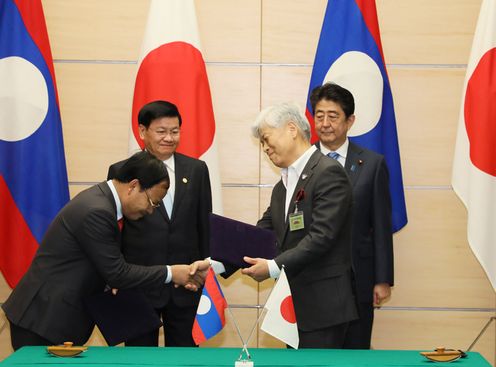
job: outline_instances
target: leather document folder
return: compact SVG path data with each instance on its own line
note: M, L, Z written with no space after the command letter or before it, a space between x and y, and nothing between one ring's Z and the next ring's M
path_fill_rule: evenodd
M157 329L162 325L160 318L145 296L141 291L134 289L128 289L126 290L119 290L115 296L109 291L98 293L85 298L85 305L109 346L113 346Z
M218 261L241 268L249 266L243 259L244 256L258 258L273 259L276 255L276 239L273 231L257 227L252 225L215 214L210 214L210 248L211 258Z

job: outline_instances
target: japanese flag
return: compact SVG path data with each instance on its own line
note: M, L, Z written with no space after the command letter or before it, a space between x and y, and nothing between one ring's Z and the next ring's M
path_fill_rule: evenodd
M299 339L295 313L290 288L285 272L283 268L279 277L265 305L267 312L261 327L262 330L287 344L296 349L298 349Z
M469 245L485 271L494 289L496 288L496 131L496 0L483 0L477 26L474 37L470 59L467 68L458 128L453 166L452 181L453 189L467 208L468 215L467 232Z
M209 84L205 64L201 50L194 0L151 0L149 12L136 78L132 110L132 121L129 145L129 154L145 147L140 137L137 118L139 110L147 103L158 100L169 101L177 106L182 117L181 140L176 152L205 161L209 169L212 192L213 209L214 213L222 213L221 187L216 139L216 128Z

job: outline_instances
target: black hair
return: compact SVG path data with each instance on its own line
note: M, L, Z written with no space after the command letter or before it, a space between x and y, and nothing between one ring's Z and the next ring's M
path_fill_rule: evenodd
M164 117L177 117L179 121L179 127L182 123L182 119L178 109L176 105L167 101L158 100L146 104L141 108L138 114L138 123L148 128L153 120Z
M163 181L170 183L169 176L165 164L150 153L146 151L141 151L131 156L117 172L114 178L121 183L128 183L137 178L142 189L148 189Z
M347 118L353 114L355 109L354 97L350 91L332 82L328 82L321 86L314 88L311 93L310 97L310 101L312 109L313 115L315 115L316 104L322 100L326 100L331 101L339 105L343 110Z

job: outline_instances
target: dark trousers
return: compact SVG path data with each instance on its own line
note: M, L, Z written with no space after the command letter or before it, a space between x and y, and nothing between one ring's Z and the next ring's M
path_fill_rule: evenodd
M372 330L374 315L374 309L371 302L359 302L358 305L359 319L350 322L349 327L346 333L344 345L344 349L370 349Z
M161 317L164 325L164 332L165 346L184 347L192 347L196 346L192 337L192 329L197 309L197 305L186 307L178 307L171 299L165 307L156 310L158 315ZM159 329L154 331L133 339L126 341L125 346L158 346L159 342Z
M343 323L327 328L317 330L313 331L298 331L299 335L299 349L308 348L333 349L339 349L343 348L344 340L349 323Z
M15 351L24 346L48 346L56 344L50 341L31 331L18 326L10 322L10 329L11 341L12 347Z

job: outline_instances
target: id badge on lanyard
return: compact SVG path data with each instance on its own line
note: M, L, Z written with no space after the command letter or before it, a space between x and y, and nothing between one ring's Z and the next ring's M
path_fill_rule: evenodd
M300 189L297 194L296 196L295 205L295 209L293 213L289 214L289 223L290 231L295 231L300 230L305 228L304 225L304 215L303 211L299 210L298 209L298 203L302 200L304 199L305 195L304 190Z

